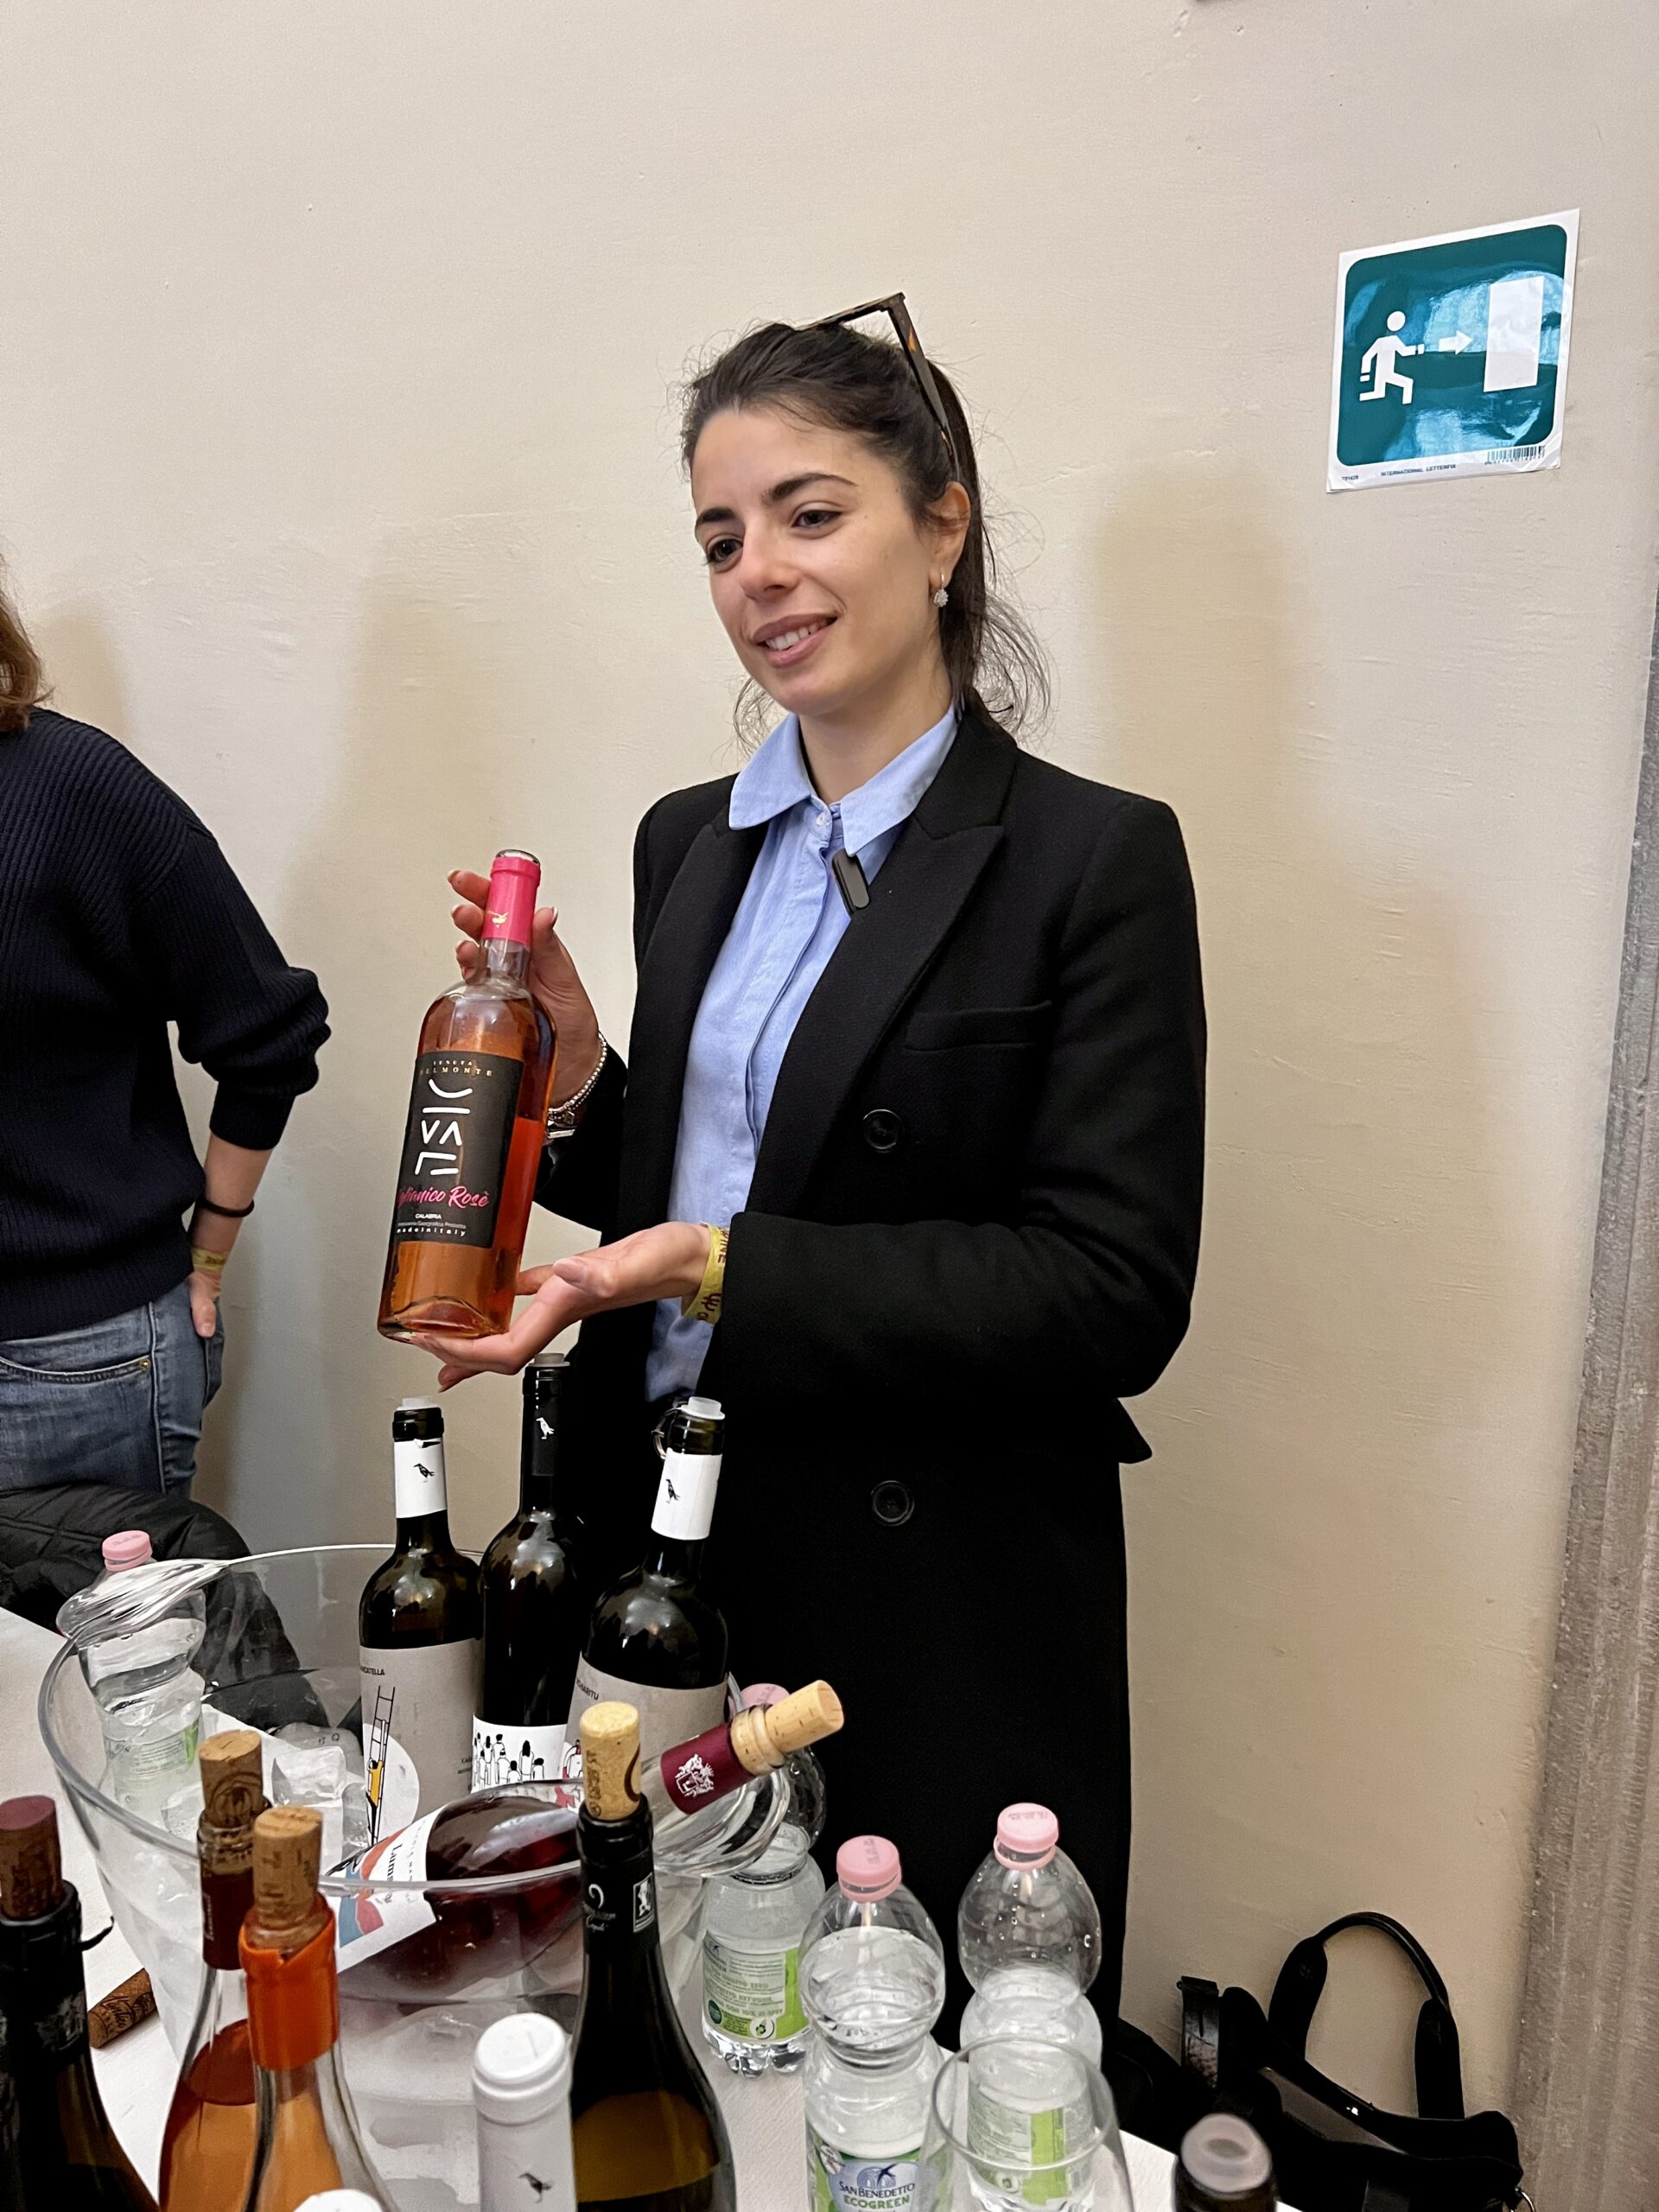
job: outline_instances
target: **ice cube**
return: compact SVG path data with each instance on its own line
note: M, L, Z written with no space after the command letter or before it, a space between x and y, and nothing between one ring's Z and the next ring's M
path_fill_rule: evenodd
M353 1779L348 1771L346 1751L337 1742L305 1748L283 1740L275 1752L272 1765L272 1796L274 1802L312 1805L322 1813L321 1864L326 1868L334 1866L345 1854L346 1796Z

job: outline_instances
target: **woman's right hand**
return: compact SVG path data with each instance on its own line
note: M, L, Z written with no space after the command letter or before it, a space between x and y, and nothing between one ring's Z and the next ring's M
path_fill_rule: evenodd
M552 1104L575 1095L590 1076L599 1058L601 1034L594 1010L569 954L556 934L555 909L537 908L532 921L528 987L554 1026L559 1048ZM489 885L487 875L456 869L448 880L459 898L452 916L464 939L456 948L457 964L469 979L478 971L482 957L479 948Z

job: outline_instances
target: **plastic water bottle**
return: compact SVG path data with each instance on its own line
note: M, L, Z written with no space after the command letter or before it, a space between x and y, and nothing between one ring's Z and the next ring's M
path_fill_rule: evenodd
M205 1684L191 1665L205 1635L205 1599L198 1590L188 1593L163 1619L134 1633L108 1637L90 1644L79 1655L86 1680L98 1704L109 1764L108 1780L118 1802L148 1816L158 1815L174 1793L192 1782L196 1763L200 1713ZM99 1583L151 1560L151 1540L143 1531L123 1531L103 1541L105 1568Z
M999 1817L994 1849L970 1879L958 1912L958 1951L963 1972L976 1993L963 2015L962 2046L995 2037L1034 2037L1070 2044L1096 2068L1102 2055L1102 2023L1084 1994L1099 1970L1102 1926L1095 1899L1073 1862L1058 1847L1059 1825L1053 1813L1039 1804L1020 1803L1007 1808Z
M919 1901L902 1884L899 1851L886 1839L864 1835L842 1845L836 1859L837 1884L825 1897L803 1947L800 1979L804 2007L814 2030L804 2078L808 2180L812 2212L907 2212L916 2198L921 2149L941 2054L931 2037L945 1996L944 1954L938 1931Z
M715 1878L708 1883L702 1954L702 2035L732 2071L747 2074L793 2069L804 2060L810 2033L798 1989L802 1941L824 1893L824 1879L810 1854L825 1823L825 1791L822 1766L809 1749L793 1753L785 1764L790 1802L778 1833L757 1863L739 1874ZM753 1686L742 1695L745 1707L780 1704L787 1694L778 1685Z

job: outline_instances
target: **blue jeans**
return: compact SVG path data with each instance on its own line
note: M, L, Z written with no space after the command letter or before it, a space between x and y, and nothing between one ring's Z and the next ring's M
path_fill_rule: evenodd
M91 1326L45 1337L0 1341L0 1491L47 1483L86 1481L170 1495L188 1492L204 1411L219 1386L223 1342L222 1318L211 1341L196 1335L185 1284L159 1300Z

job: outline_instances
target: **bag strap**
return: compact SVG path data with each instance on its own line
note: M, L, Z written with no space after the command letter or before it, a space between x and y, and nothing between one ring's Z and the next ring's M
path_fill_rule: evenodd
M1178 1983L1182 2009L1180 2061L1183 2071L1191 2074L1213 2094L1219 2088L1221 2019L1220 1991L1213 1980L1183 1975Z
M1341 1916L1315 1935L1295 1945L1287 1958L1275 1983L1268 2009L1269 2026L1305 2062L1306 2038L1329 1971L1325 1947L1331 1937L1352 1928L1365 1927L1386 1936L1405 1953L1428 1993L1415 2024L1414 2053L1418 2113L1424 2119L1462 2119L1465 2115L1459 2036L1445 1982L1424 1948L1401 1923L1384 1914L1362 1910Z

